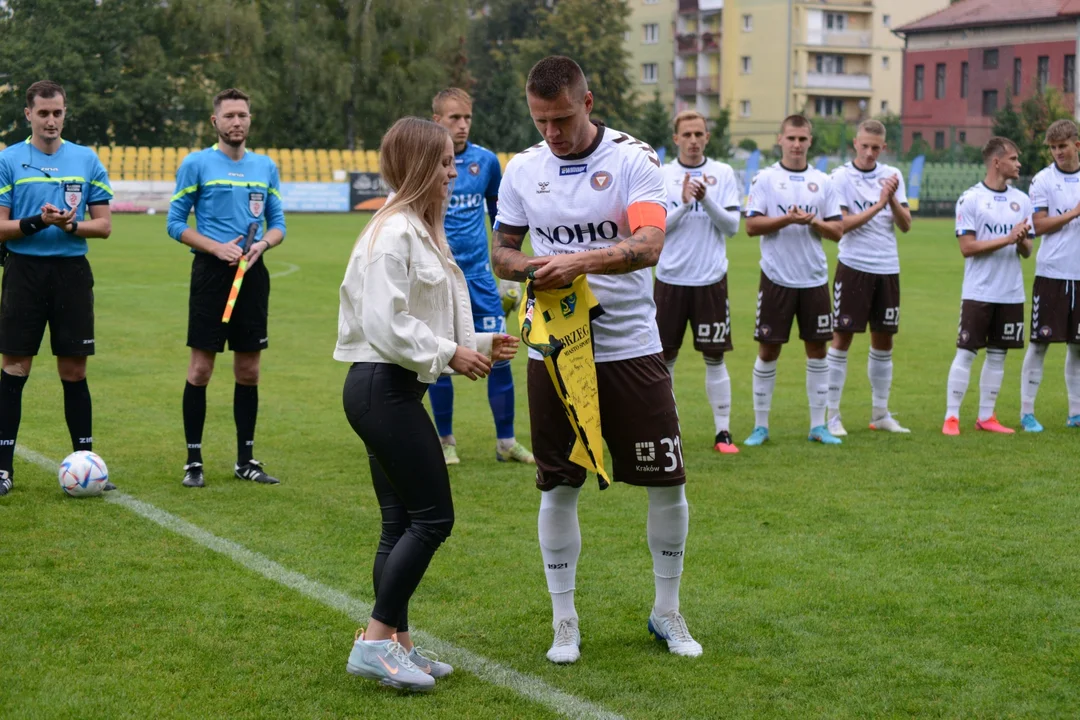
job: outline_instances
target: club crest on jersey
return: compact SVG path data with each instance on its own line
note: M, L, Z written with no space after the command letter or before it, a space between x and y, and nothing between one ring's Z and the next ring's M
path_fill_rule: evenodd
M64 183L64 199L67 206L71 209L77 209L81 203L83 196L83 188L81 183Z
M811 182L807 184L807 188L810 192L815 193L819 190L819 186L815 183Z
M597 191L604 191L612 184L613 178L610 172L604 171L596 171L591 177L590 184L593 189Z
M479 175L480 171L480 165L475 162L469 165L468 170L471 175L475 176Z
M573 293L560 300L560 308L564 318L568 318L573 315L576 307L576 293Z
M249 192L249 210L254 217L259 217L262 215L265 205L265 193L256 191Z
M1016 212L1020 210L1020 206L1018 202L1014 201L1010 203L1010 209Z

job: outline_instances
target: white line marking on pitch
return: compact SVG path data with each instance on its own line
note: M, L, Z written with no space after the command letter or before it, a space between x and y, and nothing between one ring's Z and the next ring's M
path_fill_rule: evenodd
M358 622L365 622L370 615L371 601L357 598L311 579L233 541L220 537L168 512L116 490L103 495L107 502L124 507L138 515L217 553L221 554L268 579L302 594L346 615ZM608 720L623 720L622 716L605 710L600 706L557 689L538 678L513 670L463 648L458 647L424 631L410 628L417 643L451 659L455 667L466 670L484 681L510 689L528 699L544 705L569 718ZM49 470L55 470L60 464L37 452L18 446L15 452L25 459Z
M99 292L102 290L119 290L123 291L136 290L151 290L165 288L188 288L190 283L164 283L155 285L147 284L109 284L99 285L94 288L95 292ZM300 271L302 267L297 264L284 262L279 264L287 265L285 269L269 274L270 279L276 279L285 277Z

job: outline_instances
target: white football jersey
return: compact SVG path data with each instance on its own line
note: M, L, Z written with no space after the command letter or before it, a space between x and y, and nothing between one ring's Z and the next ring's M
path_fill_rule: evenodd
M973 234L978 242L1008 235L1014 226L1026 219L1031 220L1032 208L1028 195L1010 186L1003 192L993 190L981 182L965 192L958 200L956 210L956 235ZM989 254L966 257L961 299L1004 304L1023 303L1026 298L1020 259L1015 245L1008 245Z
M682 205L682 188L686 174L706 186L706 198L720 208L738 211L741 205L741 193L735 173L729 165L707 158L701 166L685 167L677 158L664 167L669 223L663 251L656 269L656 278L666 283L683 286L706 286L720 281L727 272L726 238L707 213L701 202L694 200L689 210L683 214L676 225L670 219L674 211Z
M822 220L834 220L842 218L839 200L834 191L828 175L812 167L799 171L788 170L778 162L761 170L753 180L746 208L747 217L762 216L775 217L786 214L794 204L804 211L815 213ZM773 283L790 288L806 288L824 285L828 282L827 260L819 238L806 225L792 224L775 233L761 236L761 269Z
M1036 259L1036 276L1062 280L1080 280L1080 218L1071 221L1055 233L1042 236ZM1044 210L1052 217L1067 213L1080 204L1080 171L1069 173L1061 171L1053 164L1038 173L1033 179L1029 188L1030 198L1034 211Z
M839 243L838 260L847 266L862 272L880 274L896 274L900 272L896 237L893 224L893 213L890 205L887 205L863 226L845 233ZM907 206L906 188L903 176L896 168L880 163L872 170L864 171L855 166L853 162L849 162L834 170L831 176L841 207L852 214L860 214L879 200L882 186L889 177L896 176L900 181L894 196L902 205Z
M611 247L631 236L627 208L636 203L654 203L666 209L667 195L659 160L650 146L626 134L600 126L595 143L583 153L565 157L555 156L544 142L515 155L508 164L500 186L497 223L500 230L530 232L533 254L539 257ZM593 322L594 351L597 362L624 360L661 352L652 293L652 270L647 268L625 274L589 275L589 285L605 312ZM539 359L539 355L530 349L530 357Z

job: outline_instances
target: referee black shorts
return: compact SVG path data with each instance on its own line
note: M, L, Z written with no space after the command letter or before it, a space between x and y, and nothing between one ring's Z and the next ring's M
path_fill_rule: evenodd
M2 286L0 290L0 353L15 356L37 356L47 325L50 331L51 348L54 355L64 357L93 355L95 351L93 275L87 257L44 257L10 253L4 266Z
M194 256L191 275L187 345L192 348L216 353L225 351L226 341L232 352L256 352L268 348L268 315L270 284L269 274L261 257L248 267L229 323L222 323L222 317L237 268L210 254L198 252Z

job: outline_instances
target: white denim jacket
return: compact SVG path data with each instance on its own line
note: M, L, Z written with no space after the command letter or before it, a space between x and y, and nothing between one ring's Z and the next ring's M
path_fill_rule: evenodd
M378 362L396 364L416 372L420 381L433 384L441 374L452 374L449 364L459 344L491 356L493 333L475 333L468 290L464 276L447 249L441 252L419 217L410 211L404 210L386 218L374 239L365 230L353 251L340 289L339 330L334 359L345 362Z

